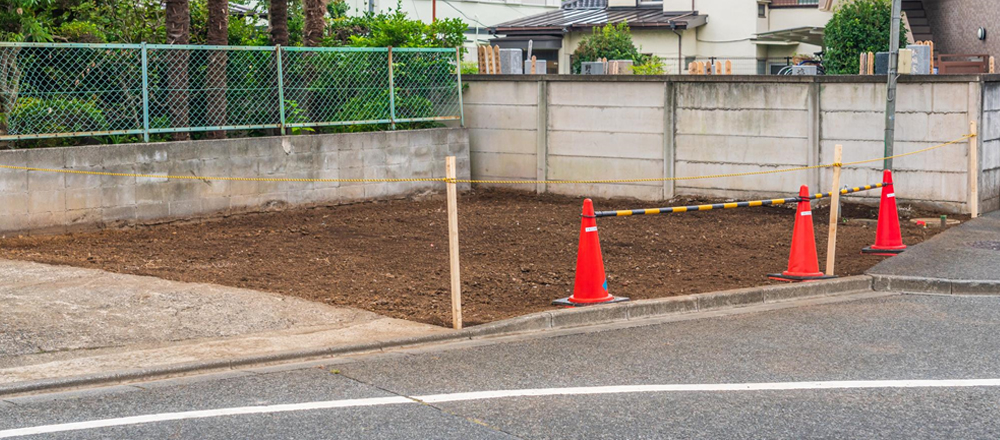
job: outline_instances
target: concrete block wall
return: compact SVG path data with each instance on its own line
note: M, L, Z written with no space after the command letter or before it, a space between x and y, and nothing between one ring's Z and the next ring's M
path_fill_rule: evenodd
M650 178L737 173L831 163L835 144L844 145L844 162L883 157L885 86L883 77L795 77L587 76L493 75L467 78L466 117L469 124L472 173L475 179L525 179L572 180ZM895 153L913 151L959 138L968 132L970 121L983 119L980 140L1000 143L1000 91L986 92L994 113L984 112L984 77L951 75L930 77L902 77L898 91ZM666 200L678 194L734 198L770 197L794 194L803 183L813 191L829 191L831 172L825 169L756 176L627 184L577 185L554 184L535 186L536 190L580 196L630 197L645 200ZM901 200L951 212L968 212L968 142L894 160L895 179ZM980 212L999 208L995 194L1000 187L1000 154L983 142L981 154ZM841 185L862 185L881 181L881 161L844 168ZM878 191L852 196L855 200L877 202Z
M980 152L979 156L981 165L979 187L981 201L979 210L986 212L1000 209L1000 82L985 82L983 88L983 108L979 133L980 137Z
M978 119L980 86L978 82L899 83L896 118L894 154L919 150L956 139L968 133L970 121ZM820 150L822 163L832 163L835 144L844 145L844 162L875 158L884 156L884 133L885 85L870 83L822 83L820 103L822 126ZM928 205L950 210L963 210L968 196L968 141L963 143L893 160L893 173L896 189L903 199L917 199ZM850 185L879 182L882 178L883 163L879 161L844 168L841 181ZM874 200L879 196L876 191L851 197ZM820 173L823 189L829 186L830 173Z
M547 180L597 180L660 177L664 176L664 143L666 87L664 83L580 82L554 82L548 85L547 152L546 174ZM664 198L664 184L660 182L614 184L548 184L548 192L573 195L584 194L600 197L632 197L644 200L660 200Z
M469 141L467 130L457 128L425 130L238 139L147 144L134 144L0 151L0 164L41 168L178 176L243 177L265 177L331 179L431 178L444 177L444 157L456 155L459 178L470 176ZM123 177L27 171L1 170L0 175L0 202L7 208L0 212L0 232L58 233L110 224L146 223L220 213L258 210L285 205L336 203L404 195L419 191L444 189L438 182L377 183L227 181L149 177Z
M799 84L735 83L676 83L676 175L691 176L737 173L806 166L816 164L816 121L809 109L817 100L813 84ZM802 171L779 174L683 181L676 182L676 193L728 197L746 197L797 191L800 185L807 184L812 188L817 184L813 172Z
M470 146L470 152L474 152L477 159L473 165L472 173L477 179L534 180L538 177L537 173L538 127L540 89L545 83L525 82L498 82L487 87L471 85L463 96Z

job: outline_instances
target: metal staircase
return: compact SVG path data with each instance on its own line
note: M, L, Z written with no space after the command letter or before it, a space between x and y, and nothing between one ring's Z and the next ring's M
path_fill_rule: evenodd
M922 0L903 0L901 5L912 32L912 41L918 41L933 40L933 34L931 28Z

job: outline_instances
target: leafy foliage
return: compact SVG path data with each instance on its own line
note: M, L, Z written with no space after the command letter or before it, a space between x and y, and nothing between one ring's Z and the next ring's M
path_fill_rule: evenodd
M573 54L572 68L574 73L580 73L582 62L596 61L604 57L610 60L632 60L636 64L641 64L645 61L645 57L639 53L632 40L629 27L626 22L612 24L602 27L595 27L592 34L583 39Z
M865 52L884 52L889 50L891 33L891 0L850 0L837 8L824 30L824 40L826 48L824 66L828 74L856 74L859 70L859 54ZM905 46L907 40L905 26L900 24L900 45Z
M107 37L98 26L89 22L73 21L64 23L57 28L55 33L70 42L85 43L107 43Z
M22 125L34 127L41 127L42 132L51 133L93 131L107 130L107 123L102 113L94 103L75 99L54 98L50 99L22 98L10 114L10 124L15 125ZM59 114L61 118L53 118L52 113Z
M120 63L103 63L100 72L90 67L84 76L77 67L90 65L91 59L60 61L39 57L27 59L22 54L20 67L28 69L27 61L38 64L29 68L44 74L32 80L37 89L56 90L59 83L73 83L78 76L103 84L113 84L112 89L70 99L31 95L39 90L22 89L17 102L0 102L0 133L18 131L18 123L53 132L117 130L134 127L136 118L133 107L141 109L134 84L123 84L138 77L135 61L124 57ZM162 44L166 42L166 16L162 0L0 0L0 41L72 42L77 43L139 43ZM384 53L364 64L342 53L312 54L298 65L285 58L286 115L289 122L328 120L333 116L350 120L388 119L388 88L370 86L386 82L376 81L373 72L386 72ZM467 26L459 19L441 19L429 24L408 17L401 7L387 11L349 16L349 4L344 0L334 0L326 4L324 46L420 48L461 48ZM397 119L431 117L454 91L438 85L455 74L455 55L400 53L394 59ZM244 91L273 89L274 77L262 74L269 61L249 58L270 56L268 52L238 51L229 53L230 68L226 69L226 83L235 88L227 93L226 120L272 120L278 109L259 105L261 99L277 99L269 96L250 96ZM243 46L270 46L271 39L266 20L260 15L270 2L263 0L234 0L230 3L254 6L254 10L244 16L230 15L228 22L228 44ZM184 96L192 124L206 119L206 63L192 61L186 70L190 92ZM206 44L208 16L207 0L189 0L191 45ZM302 46L304 25L303 0L288 0L289 46ZM173 122L165 115L171 102L159 95L150 97L150 127L169 128ZM301 128L295 132L385 130L388 124L345 127ZM17 146L66 145L88 141L68 139L17 142ZM150 68L149 85L168 89L166 72ZM104 142L137 141L140 136L102 136ZM289 82L300 81L301 96L290 99ZM435 126L435 122L397 123L398 128ZM267 130L254 130L243 135L264 135ZM117 76L103 71L112 67L120 69ZM154 140L166 140L169 134L153 135ZM256 69L231 67L253 65ZM334 68L336 75L323 74ZM195 139L205 135L195 131Z
M399 3L396 9L377 13L366 12L362 15L353 17L342 17L332 20L328 29L328 34L322 45L332 47L344 46L367 47L403 47L407 48L460 47L464 41L464 33L467 27L460 19L440 19L428 25L419 20L409 19Z
M636 75L661 75L665 74L665 70L663 61L660 57L653 55L644 58L645 59L643 63L633 65L632 72Z

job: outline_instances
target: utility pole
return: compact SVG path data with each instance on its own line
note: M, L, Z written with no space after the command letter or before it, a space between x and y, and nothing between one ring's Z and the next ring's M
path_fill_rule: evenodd
M888 157L893 155L897 84L898 74L898 62L901 16L901 0L892 0L892 12L890 36L890 47L888 71L887 98L885 118L884 156ZM884 170L892 170L892 159L888 158L884 160Z

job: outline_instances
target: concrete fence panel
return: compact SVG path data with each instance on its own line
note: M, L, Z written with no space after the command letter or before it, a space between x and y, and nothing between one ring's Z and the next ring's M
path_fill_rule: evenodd
M883 157L885 82L881 77L861 76L801 77L613 76L514 76L468 77L472 105L467 107L467 118L475 122L470 128L473 176L496 178L597 179L648 178L739 173L831 163L835 144L843 144L845 162ZM971 146L980 149L978 169L971 170L979 178L981 211L1000 209L1000 87L988 76L943 75L901 78L897 98L895 154L915 151L960 138L969 132L969 121L979 121L980 137ZM729 198L784 196L794 194L803 183L816 191L829 191L830 170L822 169L758 176L624 184L538 185L537 190L581 196L621 196L648 200L681 195L698 195ZM897 187L901 200L958 213L969 211L969 142L965 142L894 160ZM881 181L882 160L844 168L843 184L860 185ZM851 197L876 204L877 191ZM536 111L517 118L502 113ZM516 118L516 126L506 123Z
M425 130L198 141L149 144L131 144L0 151L0 164L66 170L195 177L191 179L171 179L155 177L109 176L14 170L0 170L0 201L6 202L4 211L0 211L0 232L26 231L44 233L57 233L112 224L147 223L233 212L252 211L288 205L341 203L374 198L402 196L410 193L444 188L440 182L311 182L227 181L203 179L197 177L220 177L345 179L443 178L445 156L456 155L460 178L470 177L469 138L465 128L446 128Z

